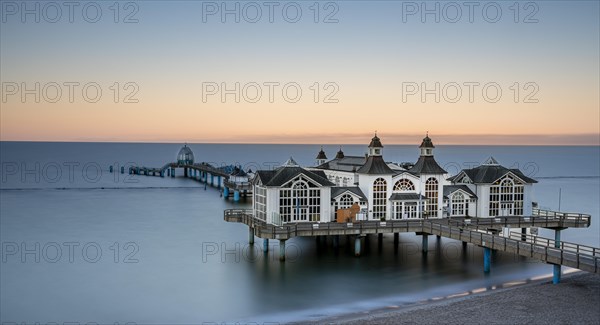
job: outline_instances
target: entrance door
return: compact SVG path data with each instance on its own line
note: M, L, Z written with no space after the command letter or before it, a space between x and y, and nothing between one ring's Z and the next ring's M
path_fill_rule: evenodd
M512 203L500 203L500 207L499 216L512 216L513 214L513 207L514 203L510 202Z
M296 209L296 214L294 219L297 221L307 221L308 219L308 207L300 207Z

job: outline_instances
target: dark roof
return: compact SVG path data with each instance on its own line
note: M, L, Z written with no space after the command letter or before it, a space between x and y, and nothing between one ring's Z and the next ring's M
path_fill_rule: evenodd
M242 168L236 166L232 172L229 174L232 176L247 176L247 173L241 169Z
M478 184L491 184L508 173L510 172L522 180L526 183L537 183L537 181L524 175L519 169L511 169L504 167L500 165L481 165L474 168L468 169L464 169L456 175L447 179L453 182L461 175L464 173L473 183Z
M425 174L446 174L447 172L441 167L439 165L435 160L433 156L420 156L418 160L415 164L409 171L411 173L416 175Z
M383 146L381 142L379 137L378 137L376 133L375 135L372 139L368 147L370 148L374 147L378 147L383 148Z
M332 186L336 185L329 181L323 171L310 171L300 167L290 166L284 166L286 167L281 167L275 170L268 171L262 170L257 172L257 179L261 179L260 180L264 186L281 186L301 174L302 174L311 179L317 183L322 186Z
M331 192L331 197L332 199L338 196L347 191L351 192L359 197L364 200L368 200L364 194L360 189L361 188L354 186L356 187L332 187Z
M434 144L433 146L432 140L428 137L428 133L425 138L423 140L419 148L435 148Z
M413 201L421 199L421 200L425 200L426 198L425 196L415 193L393 193L389 200L394 201Z
M321 147L321 149L318 154L316 158L316 159L320 160L324 160L327 159L325 152L323 151L323 147Z
M471 191L471 189L466 185L447 185L443 186L443 194L446 198L452 193L460 189L466 192L471 196L476 198L477 197L475 193Z
M369 156L366 161L364 165L357 170L358 173L375 175L378 174L396 174L384 161L382 156Z
M341 148L340 149L337 153L335 157L335 159L341 159L345 157L343 152Z
M354 172L365 164L366 160L366 156L345 156L342 158L337 158L323 164L316 168L322 169L335 170L339 171Z

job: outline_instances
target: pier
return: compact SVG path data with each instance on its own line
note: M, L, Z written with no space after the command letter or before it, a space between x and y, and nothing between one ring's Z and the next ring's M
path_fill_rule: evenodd
M593 247L560 241L560 231L567 228L585 228L590 226L590 216L585 214L565 213L535 209L533 216L518 216L491 218L467 218L415 219L376 221L359 221L343 223L333 222L315 222L287 223L280 225L269 224L252 216L252 210L236 209L224 210L224 221L242 223L249 227L250 244L254 242L254 236L265 239L276 239L280 241L280 260L285 261L285 241L293 237L336 236L343 235L354 236L355 244L355 256L361 256L361 238L370 234L394 234L394 243L398 244L397 233L410 232L423 236L423 254L427 253L428 236L433 235L462 241L464 246L468 243L484 248L484 272L491 272L491 250L511 253L521 256L532 258L554 265L554 283L560 282L560 266L567 266L600 275L600 248ZM522 232L511 232L509 236L501 236L502 228L529 228L538 227L555 230L556 239L551 239L526 234Z
M128 174L133 175L153 176L162 177L175 177L177 173L177 169L182 169L184 177L191 178L207 185L220 189L222 196L226 199L232 196L234 202L240 201L241 197L247 197L252 194L252 185L250 181L250 176L239 167L231 165L227 166L217 167L205 162L199 163L194 163L194 156L190 148L184 145L178 153L176 162L169 162L158 168L154 167L132 166L128 167ZM125 167L121 166L120 170L121 174L125 174ZM109 166L110 173L115 172L113 166Z

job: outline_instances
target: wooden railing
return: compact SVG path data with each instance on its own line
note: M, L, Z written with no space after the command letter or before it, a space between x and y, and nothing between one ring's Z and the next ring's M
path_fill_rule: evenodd
M551 247L559 248L564 251L579 254L583 254L588 255L594 257L600 257L600 248L573 243L561 241L555 241L555 240L543 237L515 232L510 232L509 238L524 241L537 245Z
M587 225L586 227L589 227L591 220L591 215L587 214L578 213L562 212L540 209L535 207L532 211L533 216L540 217L549 217L560 218L563 222L576 224Z

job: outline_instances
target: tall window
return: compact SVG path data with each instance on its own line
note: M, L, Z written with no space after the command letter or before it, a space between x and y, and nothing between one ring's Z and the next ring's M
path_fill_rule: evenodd
M524 185L516 181L512 176L507 174L507 175L495 182L490 189L490 195L489 216L502 216L523 215Z
M394 186L394 191L402 191L400 192L409 191L414 191L415 189L414 185L410 180L406 179L402 179L398 181L397 181Z
M384 178L379 178L374 181L373 186L373 219L379 219L386 216L387 200L387 183Z
M466 202L464 194L461 193L461 192L457 192L452 195L451 202L451 215L456 216L463 216L465 215L466 207Z
M426 180L425 187L425 195L427 199L426 211L428 215L433 216L437 216L438 204L438 180L432 177Z
M266 188L259 186L255 186L254 200L254 204L256 213L256 217L262 220L266 220Z
M292 184L290 188L284 188L280 189L280 207L279 209L282 222L315 221L320 221L320 189L310 184L300 175Z

